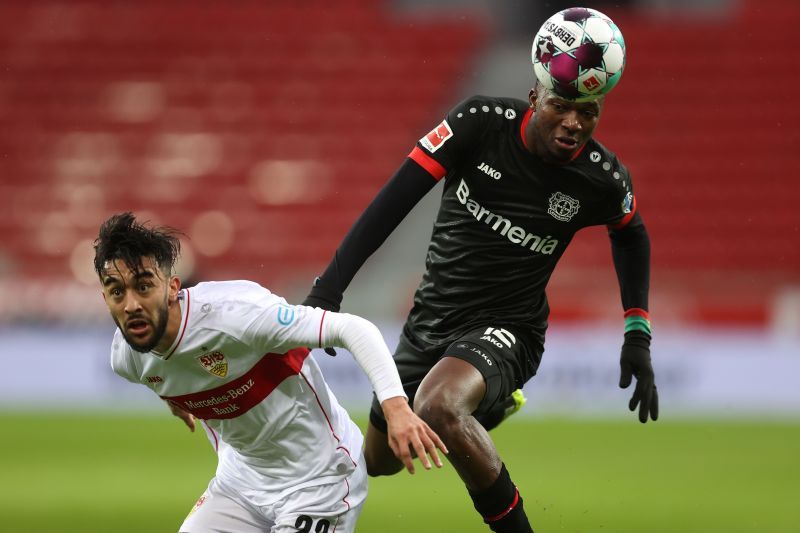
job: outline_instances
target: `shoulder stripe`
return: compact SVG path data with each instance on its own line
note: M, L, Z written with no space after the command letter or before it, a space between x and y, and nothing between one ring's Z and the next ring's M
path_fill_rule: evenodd
M437 181L441 180L447 173L446 169L437 161L428 155L417 146L415 146L413 150L407 156L418 164L430 174Z

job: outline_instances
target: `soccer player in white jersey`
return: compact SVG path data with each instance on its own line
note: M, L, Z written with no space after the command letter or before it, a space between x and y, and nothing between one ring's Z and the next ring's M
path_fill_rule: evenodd
M410 473L414 473L413 454L417 455L425 468L442 464L436 449L448 452L438 436L410 409L390 353L375 325L359 317L289 303L255 283L246 281L208 282L183 290L172 269L181 249L175 229L140 224L130 212L112 216L101 227L95 245L94 266L102 284L103 296L117 327L113 342L111 360L113 371L132 382L144 384L168 403L172 412L194 430L196 419L200 419L218 455L217 473L180 528L180 532L273 533L302 532L353 532L368 489L362 450L363 436L327 386L307 346L341 346L349 350L370 379L388 422L388 442Z

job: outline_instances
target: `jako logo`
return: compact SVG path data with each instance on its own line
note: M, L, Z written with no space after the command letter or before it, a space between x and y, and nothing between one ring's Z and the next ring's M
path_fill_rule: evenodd
M457 190L457 196L460 202L465 205L467 210L476 220L484 222L487 226L491 226L492 230L507 238L511 242L528 248L532 251L548 255L552 254L559 242L556 238L552 240L550 235L543 237L532 234L519 226L513 225L510 220L488 210L475 201L469 198L469 188L462 178Z
M488 327L481 338L481 340L487 340L496 346L501 348L505 347L509 348L516 343L515 336L507 330L502 328L496 328Z
M163 382L163 378L159 376L147 376L146 378L147 382L152 383L161 383Z
M496 180L501 179L502 173L494 169L483 161L477 168Z
M475 353L481 356L487 364L489 366L493 366L493 363L491 359L482 351L475 347L469 347L470 350Z

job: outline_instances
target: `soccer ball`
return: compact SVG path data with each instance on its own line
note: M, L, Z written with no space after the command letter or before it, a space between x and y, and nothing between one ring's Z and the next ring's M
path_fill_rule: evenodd
M537 32L532 47L532 57L534 73L541 84L562 98L577 102L590 101L608 93L618 82L624 69L626 52L623 36L614 22L601 12L587 8L574 7L559 12L548 19Z

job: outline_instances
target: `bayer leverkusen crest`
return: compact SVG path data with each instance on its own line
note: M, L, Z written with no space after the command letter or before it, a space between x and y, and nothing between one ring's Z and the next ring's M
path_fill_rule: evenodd
M548 213L558 220L566 222L571 220L574 215L578 212L580 205L578 200L560 192L555 192L550 196L549 201Z
M211 353L202 355L196 358L198 361L205 370L214 375L220 378L226 378L228 371L228 363L225 357L221 352L216 351Z

